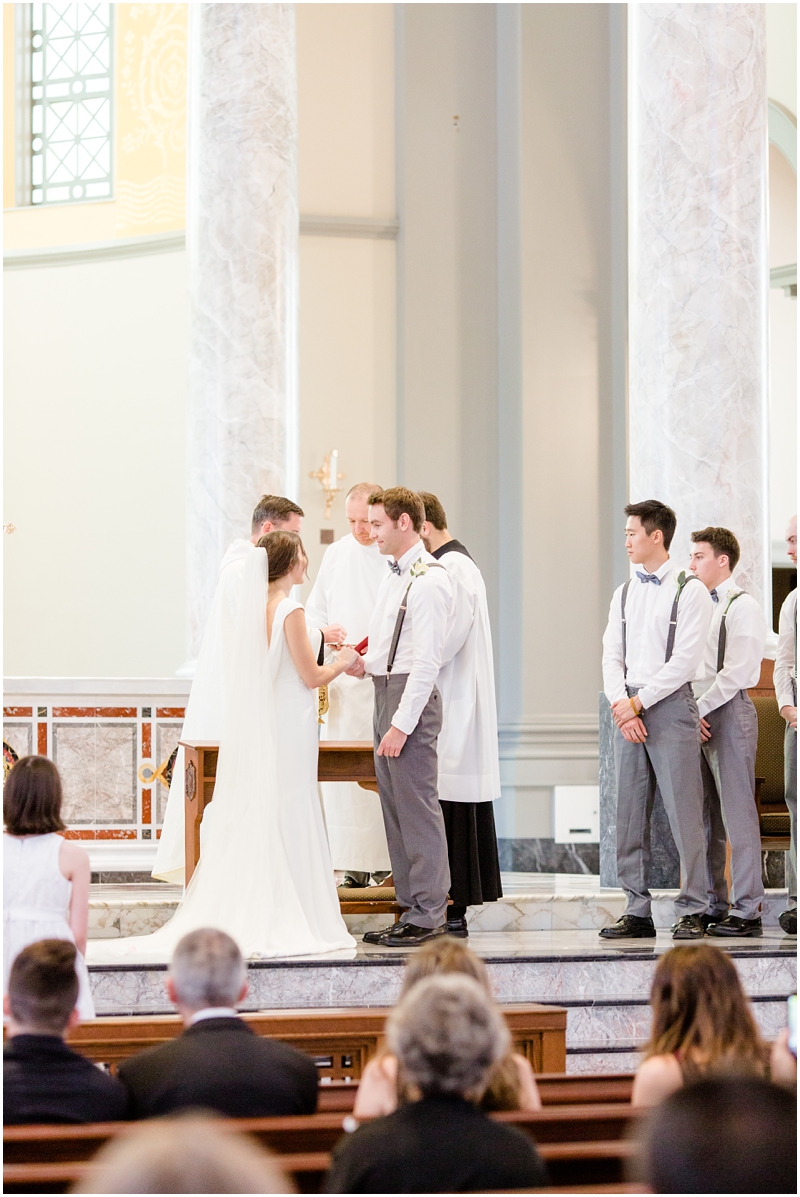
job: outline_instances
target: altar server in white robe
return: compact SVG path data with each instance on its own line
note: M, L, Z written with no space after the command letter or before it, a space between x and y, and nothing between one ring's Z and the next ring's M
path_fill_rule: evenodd
M276 529L300 532L304 513L297 504L281 496L263 495L253 513L250 539L238 538L231 545L223 558L186 709L181 734L182 739L220 741L222 734L227 686L226 671L233 659L232 642L246 562L261 537ZM152 876L156 879L178 884L184 883L184 771L183 750L179 748L174 765L168 800ZM336 640L341 638L343 628L327 629L311 640L321 654L323 636Z
M366 636L380 586L387 573L387 562L370 534L368 495L383 489L376 484L360 483L351 488L344 503L350 532L327 549L305 608L309 626L343 625L349 644L358 645ZM334 870L345 872L344 886L367 886L371 875L381 882L391 868L379 796L353 782L320 783ZM328 688L329 708L319 733L324 740L373 740L373 687L369 678L340 675Z
M480 571L463 544L449 534L445 512L438 498L429 492L420 492L426 512L421 537L432 556L440 561L457 584L456 607L471 612L470 626L462 646L440 671L437 686L442 696L443 725L438 742L438 792L444 818L451 877L450 894L452 901L447 913L448 932L459 937L467 937L466 907L498 900L502 893L493 803L501 794L492 643L485 587Z

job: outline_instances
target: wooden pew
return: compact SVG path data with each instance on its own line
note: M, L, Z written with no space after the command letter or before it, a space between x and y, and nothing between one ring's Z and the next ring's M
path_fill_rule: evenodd
M547 1073L537 1074L536 1080L543 1106L609 1103L630 1104L634 1078L634 1073L586 1075L581 1074ZM358 1082L333 1081L320 1083L318 1106L319 1112L352 1112L355 1104Z
M613 1184L623 1183L626 1164L636 1148L626 1135L639 1112L630 1110L619 1118L620 1106L572 1107L582 1115L573 1122L569 1117L552 1120L547 1110L534 1115L507 1114L494 1116L521 1128L533 1137L549 1171L553 1186ZM104 1143L124 1132L130 1124L118 1123L81 1127L9 1127L4 1130L4 1192L63 1192L91 1168L91 1158ZM316 1115L304 1117L221 1121L220 1126L251 1135L274 1154L283 1170L293 1177L299 1192L320 1192L334 1146L344 1132L341 1115ZM613 1133L609 1138L591 1137L602 1131Z
M180 740L185 754L184 784L185 836L185 883L189 882L200 856L200 828L205 808L213 799L219 752L219 741ZM372 741L326 741L319 742L318 781L354 781L366 789L377 791Z
M376 1054L383 1041L385 1021L391 1008L358 1008L277 1010L243 1014L243 1018L256 1033L288 1043L314 1058L321 1078L340 1081L349 1076L354 1082L360 1078L368 1060ZM113 1070L119 1062L144 1049L165 1043L181 1033L183 1025L178 1015L155 1016L113 1016L86 1021L71 1029L68 1036L69 1045L96 1063L106 1064ZM566 1063L566 1009L533 1003L502 1006L516 1050L530 1061L535 1072L562 1073Z

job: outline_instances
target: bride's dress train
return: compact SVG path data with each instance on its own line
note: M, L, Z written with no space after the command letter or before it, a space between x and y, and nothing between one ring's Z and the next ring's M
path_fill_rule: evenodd
M225 930L237 941L246 959L330 953L353 956L356 945L341 916L317 786L316 692L305 687L292 661L284 635L284 618L300 604L285 599L276 610L271 643L266 640L267 555L261 550L247 560L245 584L236 635L229 703L220 748L214 798L203 814L200 862L172 920L152 935L88 942L88 963L166 962L181 936L198 927L213 926Z

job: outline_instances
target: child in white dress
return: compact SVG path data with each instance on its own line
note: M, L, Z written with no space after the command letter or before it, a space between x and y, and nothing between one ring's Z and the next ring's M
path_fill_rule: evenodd
M82 847L58 834L66 828L61 819L62 785L56 766L45 756L26 756L12 767L4 787L4 967L3 990L6 994L11 966L18 953L30 944L45 939L62 939L72 941L77 948L76 967L79 983L77 1009L81 1019L95 1018L95 1014L85 959L88 919L90 868L88 855Z

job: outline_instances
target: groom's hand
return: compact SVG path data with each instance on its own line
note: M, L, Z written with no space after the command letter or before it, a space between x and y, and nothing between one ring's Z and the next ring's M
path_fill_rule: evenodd
M360 655L356 655L356 658L352 665L345 671L346 675L358 678L363 678L365 675L365 670L363 658Z
M383 738L378 748L377 752L377 756L398 757L407 739L407 735L392 725Z

